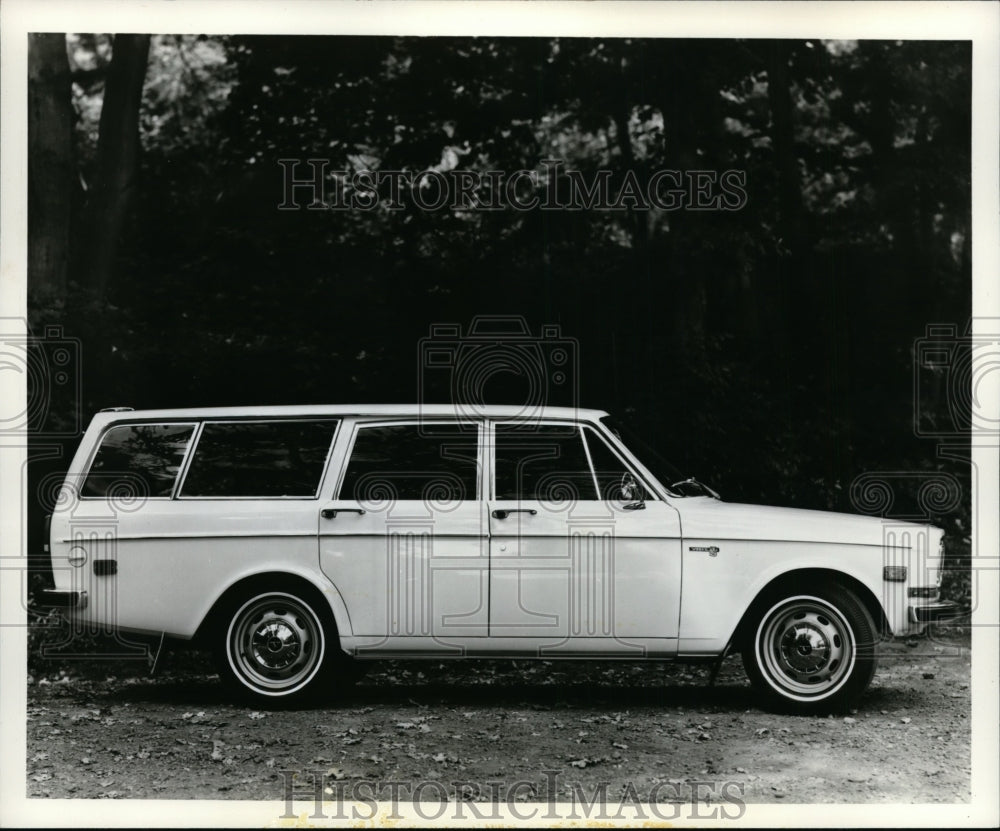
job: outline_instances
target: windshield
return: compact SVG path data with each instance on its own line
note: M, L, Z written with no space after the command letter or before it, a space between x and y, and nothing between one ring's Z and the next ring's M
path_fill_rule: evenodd
M683 473L651 446L630 426L611 416L605 416L600 419L602 424L625 445L642 464L655 476L657 480L673 494L679 496L713 496L718 498L714 491L695 479Z

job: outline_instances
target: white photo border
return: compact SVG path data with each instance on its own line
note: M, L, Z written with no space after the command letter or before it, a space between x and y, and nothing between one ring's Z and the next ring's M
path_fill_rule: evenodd
M974 334L995 334L1000 318L1000 84L1000 4L979 2L606 2L514 2L287 0L4 0L0 6L0 126L0 318L26 318L27 196L27 32L101 31L244 34L479 35L562 36L965 40L973 43L972 241ZM3 562L19 557L24 509L26 448L0 434L0 699L0 825L49 827L331 825L337 822L309 819L313 803L296 804L297 819L280 820L285 804L276 801L32 799L26 798L26 622L21 600L20 570ZM747 805L739 824L754 826L996 826L998 819L998 624L997 557L1000 550L1000 449L996 437L973 437L973 462L982 473L973 494L973 558L994 558L992 570L984 572L972 636L972 802L964 805ZM983 399L984 417L996 423L1000 406L1000 373L993 373ZM1 373L0 394L12 407L26 402L24 383ZM428 822L402 804L403 820L387 821L394 825L469 824L467 820ZM693 820L680 817L663 826L730 825L733 820ZM510 815L503 822L545 827L542 810L537 819L523 822Z

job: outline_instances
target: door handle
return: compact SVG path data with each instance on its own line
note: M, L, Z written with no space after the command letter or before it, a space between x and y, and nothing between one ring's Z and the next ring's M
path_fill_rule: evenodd
M633 511L636 510L646 510L646 505L644 501L635 501L622 505L623 510Z
M331 508L321 509L321 516L326 519L332 519L336 517L338 513L352 512L363 516L367 511L357 508L343 508L335 509Z
M532 509L497 509L492 511L492 516L497 519L506 519L511 513L522 512L532 515L536 515L538 510Z

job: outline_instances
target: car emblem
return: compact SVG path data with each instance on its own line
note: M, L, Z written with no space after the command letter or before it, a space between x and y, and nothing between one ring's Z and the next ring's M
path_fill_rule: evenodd
M708 552L710 556L715 557L719 553L720 549L716 546L703 547L699 546L693 546L689 547L689 551Z

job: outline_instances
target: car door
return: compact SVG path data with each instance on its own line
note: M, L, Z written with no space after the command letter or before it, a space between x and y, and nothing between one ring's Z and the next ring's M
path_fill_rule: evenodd
M593 427L567 422L524 424L491 422L489 432L491 484L488 514L490 537L490 636L512 649L555 651L670 655L675 651L678 632L681 566L680 526L677 511L654 495L616 451L609 446Z
M480 448L480 422L363 421L354 425L341 477L330 501L323 504L319 516L320 567L340 593L347 608L354 637L360 651L448 651L461 647L456 639L488 635L488 544L483 512Z

